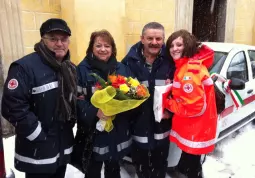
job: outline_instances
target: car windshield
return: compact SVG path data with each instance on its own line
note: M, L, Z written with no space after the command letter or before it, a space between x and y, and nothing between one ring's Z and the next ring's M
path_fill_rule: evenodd
M209 69L210 73L220 73L220 71L228 54L229 53L225 52L215 51L214 56L214 60L213 64Z

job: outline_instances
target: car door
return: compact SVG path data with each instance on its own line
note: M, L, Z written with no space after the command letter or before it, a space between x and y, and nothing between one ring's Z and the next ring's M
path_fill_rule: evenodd
M247 58L246 53L247 53L245 50L241 49L235 49L231 50L224 64L220 74L228 79L230 79L233 77L241 79L245 81L245 89L236 91L245 103L241 106L237 108L229 92L226 95L226 108L222 113L219 120L219 124L220 128L219 129L220 133L219 137L224 136L224 132L228 132L232 130L234 130L240 126L240 121L247 117L248 116L253 112L252 106L248 104L251 94L250 95L250 90L254 85L250 79L250 73L248 65L250 64L249 58Z
M249 73L250 71L249 76L251 84L250 88L247 92L251 93L250 94L250 98L249 99L250 105L252 108L253 112L255 112L255 49L250 49L247 51L247 55L248 57L246 58L249 58L249 63L248 68L250 68Z

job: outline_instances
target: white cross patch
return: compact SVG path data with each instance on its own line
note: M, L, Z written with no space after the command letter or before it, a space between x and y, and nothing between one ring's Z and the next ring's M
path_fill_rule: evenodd
M191 93L193 90L193 85L189 83L187 83L183 86L183 90L187 93Z

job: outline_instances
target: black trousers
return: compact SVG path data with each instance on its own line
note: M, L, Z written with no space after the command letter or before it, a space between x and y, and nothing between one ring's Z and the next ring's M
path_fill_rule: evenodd
M167 161L169 149L169 144L166 144L151 150L149 150L143 149L139 147L134 143L133 142L133 147L131 155L132 156L132 160L135 166L136 170L136 172L139 178L165 178L168 163Z
M178 170L183 174L187 176L189 178L202 178L203 176L202 170L201 155L194 155L187 153L183 151L182 152L181 157L179 162L177 166Z
M101 171L103 163L104 163L105 167L104 168L104 172L105 178L121 178L120 173L120 167L119 162L114 160L104 161L97 161L93 159L91 159L88 169L88 170L85 176L87 178L101 178Z
M30 173L25 173L25 178L64 178L65 176L66 169L66 165L64 165L60 167L56 170L56 172L52 174L49 174L45 173L47 174L37 173L38 174Z

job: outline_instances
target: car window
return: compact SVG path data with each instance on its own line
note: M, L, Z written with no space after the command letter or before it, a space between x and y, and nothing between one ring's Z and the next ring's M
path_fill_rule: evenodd
M253 51L254 50L249 50L248 53L250 58L252 71L253 75L252 73L253 76L253 80L255 77L255 50Z
M227 72L227 78L230 79L233 77L244 80L244 81L248 81L248 72L246 58L244 53L243 51L238 53L232 58L232 60L229 65Z
M223 65L228 54L228 53L225 52L215 51L214 55L214 59L213 64L209 69L210 73L220 73L220 71Z

